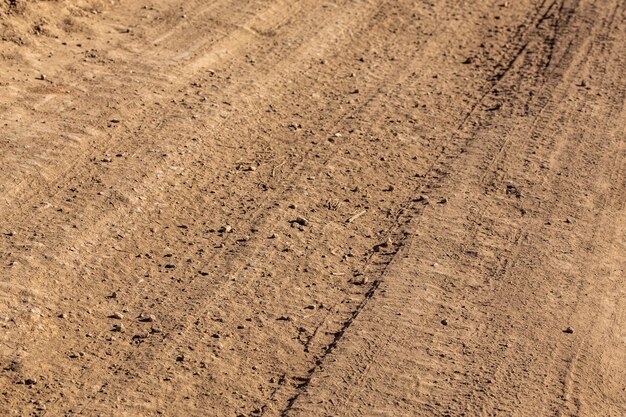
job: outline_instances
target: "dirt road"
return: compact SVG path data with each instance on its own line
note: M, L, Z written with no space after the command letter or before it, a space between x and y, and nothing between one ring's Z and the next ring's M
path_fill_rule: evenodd
M626 3L622 0L419 1L345 0L136 0L4 0L0 10L0 416L624 416L626 412Z

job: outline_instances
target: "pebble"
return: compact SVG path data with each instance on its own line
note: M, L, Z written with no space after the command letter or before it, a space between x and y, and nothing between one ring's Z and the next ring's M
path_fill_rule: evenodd
M373 247L373 251L375 252L379 252L381 248L388 248L392 246L393 245L393 241L389 237L386 241L376 245Z
M293 222L298 224L302 226L307 226L309 223L309 221L305 218L301 216L298 216Z
M574 333L574 329L573 328L568 326L563 332L569 334L570 334Z
M431 204L428 196L423 194L421 195L413 200L413 202L420 202L425 205Z
M449 325L448 324L448 320L447 319L443 319L442 321L441 319L441 324L445 326Z
M139 317L139 321L144 322L153 322L155 321L155 317L153 315L149 314L142 313Z
M354 278L351 282L355 285L365 285L369 282L369 278L366 276L360 276L362 277Z
M25 385L33 385L37 384L37 379L35 378L27 378L29 379L25 379L24 382Z
M218 230L219 233L229 233L233 231L233 230L232 226L228 225L227 225L220 227Z
M112 326L112 331L117 332L124 332L125 330L125 326L124 328L123 324L116 324Z
M108 317L110 318L117 319L119 320L123 319L123 314L119 312L115 312Z

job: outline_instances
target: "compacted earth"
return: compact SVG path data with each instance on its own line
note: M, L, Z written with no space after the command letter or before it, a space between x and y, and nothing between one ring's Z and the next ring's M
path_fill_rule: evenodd
M626 416L626 3L622 0L236 0L0 0L0 416Z

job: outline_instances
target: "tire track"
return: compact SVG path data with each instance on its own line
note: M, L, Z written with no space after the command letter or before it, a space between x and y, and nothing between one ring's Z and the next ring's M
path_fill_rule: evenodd
M388 346L392 344L397 344L394 338L393 340L384 342L384 344L378 352L373 354L374 358L375 357L385 356L381 352ZM352 403L351 399L354 394L347 394L346 401L343 402L343 404ZM335 407L334 412L340 415L344 415L345 411L343 408L337 409ZM522 240L518 238L513 241L514 247L519 247L519 244ZM365 383L366 379L362 376L355 379L361 381L360 385ZM366 375L370 366L369 362L365 369L361 375ZM484 175L479 183L484 184L486 176ZM503 152L499 152L495 157L499 159ZM494 166L495 162L493 159L490 165L491 169ZM358 389L358 385L351 390L352 393ZM295 400L290 403L290 408L286 411L289 411L293 405L293 403ZM504 270L505 272L511 268L509 267ZM537 118L532 124L536 124ZM336 346L336 344L333 344L333 350ZM519 249L515 252L519 253ZM393 333L394 337L397 333ZM541 86L542 91L544 86ZM363 309L359 309L359 314L361 310ZM501 148L506 145L502 145L501 147ZM541 111L539 115L541 117ZM419 226L415 226L416 229ZM377 286L379 285L377 282ZM530 137L531 135L527 136ZM561 65L558 66L561 67ZM517 255L514 256L517 257ZM308 389L308 383L307 386Z

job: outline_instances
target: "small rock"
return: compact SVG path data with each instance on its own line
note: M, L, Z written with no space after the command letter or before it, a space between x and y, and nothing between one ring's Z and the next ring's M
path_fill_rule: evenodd
M521 197L521 191L515 186L511 184L510 184L506 186L506 194L509 195L519 198Z
M359 276L361 277L356 277L351 280L352 284L355 285L365 285L369 282L369 278L366 276Z
M108 317L110 318L117 319L119 320L123 319L123 314L119 312L115 312Z
M427 205L430 203L429 199L430 198L426 195L423 194L418 197L414 199L413 198L413 202L421 202L422 204Z
M139 321L142 322L153 322L155 321L155 317L153 315L142 313L138 318Z
M386 241L376 245L371 249L375 252L379 252L382 248L387 248L392 246L393 244L393 242L390 237Z
M37 80L41 80L42 81L46 80L46 76L43 74L41 74L35 77Z
M233 231L233 230L232 226L228 225L224 225L226 226L223 226L218 229L218 233L229 233Z
M305 218L301 216L299 216L291 223L296 223L302 226L307 226L309 223L309 221Z
M574 329L573 328L568 326L565 330L562 331L565 333L570 334L574 333Z
M448 320L447 319L443 319L442 321L441 319L441 324L445 326L449 325L448 324Z
M112 326L112 331L117 332L124 332L125 330L125 328L123 324L116 324Z
M26 379L22 382L26 385L36 385L37 383L37 379L35 378L29 378L27 379Z

